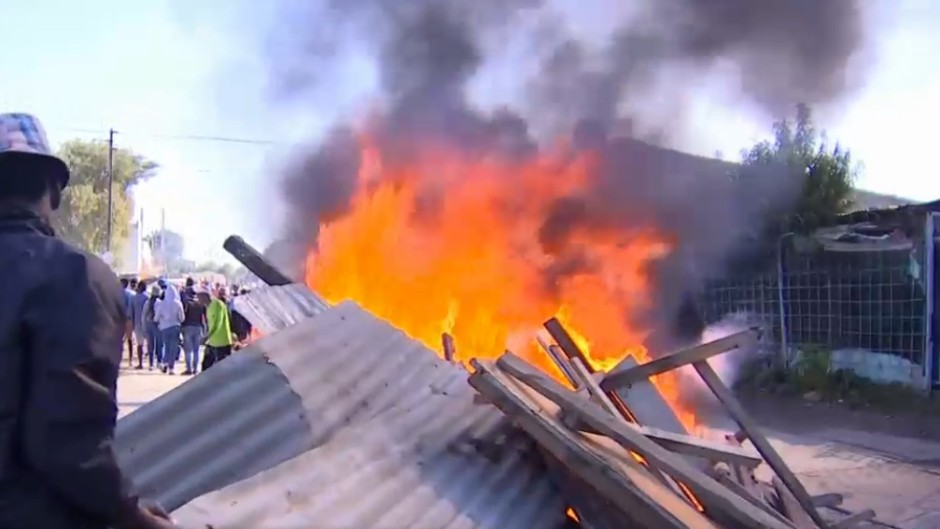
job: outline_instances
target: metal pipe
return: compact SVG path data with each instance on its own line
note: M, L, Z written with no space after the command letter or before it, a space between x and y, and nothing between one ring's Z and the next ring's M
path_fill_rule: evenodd
M923 360L925 380L925 391L929 393L933 389L935 360L934 351L934 321L934 295L935 283L934 279L935 269L935 219L940 217L937 213L929 213L926 218L924 235L925 239L924 266L924 289L925 293L924 314L924 321L925 329L923 349L924 360Z
M785 276L784 265L784 241L787 237L791 237L794 233L788 232L779 237L777 246L778 253L777 257L778 291L779 319L781 338L781 350L783 363L783 367L789 367L789 353L788 334L786 318L786 308L784 292L784 280Z
M278 269L266 259L256 250L237 235L231 235L223 242L223 248L228 252L251 272L268 285L277 286L287 285L293 282L289 277Z

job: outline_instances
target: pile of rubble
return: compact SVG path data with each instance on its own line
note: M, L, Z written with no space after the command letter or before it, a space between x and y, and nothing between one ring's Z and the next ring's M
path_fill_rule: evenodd
M756 423L709 364L708 359L725 352L755 345L758 331L751 329L642 364L627 362L608 374L592 373L582 353L555 319L545 325L557 342L546 348L567 378L572 390L508 351L497 362L473 360L469 384L535 440L551 466L553 478L567 491L575 516L590 528L704 528L843 529L878 525L872 510L851 513L839 508L840 495L811 496L761 432ZM691 365L740 429L723 443L710 442L690 435L654 429L636 422L641 410L629 406L629 391L650 389L648 378ZM764 463L776 474L769 484L756 480L755 469Z
M241 309L266 335L254 344L119 422L117 444L122 466L143 493L165 503L184 527L240 528L321 527L400 527L466 529L664 529L843 529L880 526L871 510L852 513L842 509L839 494L810 495L707 361L726 352L752 348L760 333L754 328L641 364L629 357L609 373L596 372L559 321L549 319L541 345L568 381L563 384L507 350L497 361L473 360L469 370L454 361L454 341L443 335L443 354L438 354L350 301L331 307L308 290L281 277L266 282L276 285L240 298ZM649 378L691 365L737 425L737 431L719 440L704 439L688 433ZM758 479L754 471L766 465L774 476L768 483Z

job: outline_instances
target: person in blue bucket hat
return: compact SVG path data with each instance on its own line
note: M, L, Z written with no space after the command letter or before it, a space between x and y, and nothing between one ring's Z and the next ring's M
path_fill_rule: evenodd
M116 387L126 323L123 298L117 276L101 259L73 248L57 238L50 224L70 177L68 166L53 154L39 120L27 114L0 114L0 291L3 295L0 311L0 455L0 527L7 529L73 529L138 528L156 529L176 527L160 507L142 502L131 490L116 461L112 444L117 410Z

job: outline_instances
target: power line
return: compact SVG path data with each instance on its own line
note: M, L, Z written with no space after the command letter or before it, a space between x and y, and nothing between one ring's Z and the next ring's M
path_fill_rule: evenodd
M197 135L178 135L152 134L151 137L166 139L190 141L197 141L218 142L244 144L261 145L286 145L288 144L277 142L272 140L252 139L217 136Z
M134 136L170 140L227 143L249 145L272 146L281 145L286 146L294 144L266 139L231 137L227 136L192 134L176 134L144 133L120 130L120 134L127 136ZM49 130L101 135L103 139L108 136L110 132L109 130L103 130L74 127L54 127Z

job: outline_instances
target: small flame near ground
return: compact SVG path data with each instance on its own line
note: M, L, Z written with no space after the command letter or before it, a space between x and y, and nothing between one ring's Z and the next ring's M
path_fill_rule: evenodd
M648 265L670 252L670 238L652 225L629 229L579 229L567 234L566 245L590 264L545 285L546 271L563 257L548 254L537 237L547 212L559 199L582 195L594 177L594 159L564 146L520 161L498 156L483 156L448 147L424 145L405 162L384 160L376 138L362 135L358 185L346 215L321 226L317 250L308 255L306 282L332 304L350 299L440 354L442 332L453 336L459 362L474 358L498 358L508 347L559 380L565 379L533 338L547 318L555 316L564 324L596 370L609 370L629 354L642 363L651 359L643 344L649 331L628 325L629 316L639 314L650 306L651 287L646 272ZM678 378L668 373L652 380L688 428L695 429L695 414L680 404Z

